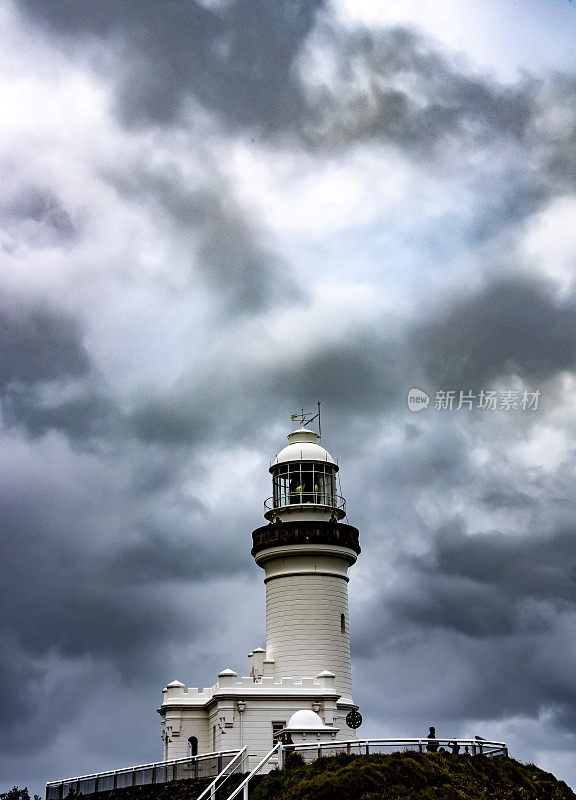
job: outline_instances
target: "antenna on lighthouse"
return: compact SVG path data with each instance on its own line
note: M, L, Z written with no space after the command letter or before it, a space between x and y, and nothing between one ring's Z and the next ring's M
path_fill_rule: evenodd
M304 427L305 427L318 418L318 425L319 435L321 438L321 405L320 401L317 401L317 405L318 409L317 413L313 416L313 412L304 412L304 409L302 408L300 413L292 414L290 419L293 421L298 421Z

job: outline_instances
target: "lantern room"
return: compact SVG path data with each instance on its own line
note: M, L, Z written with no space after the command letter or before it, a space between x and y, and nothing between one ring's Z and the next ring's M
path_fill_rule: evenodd
M302 427L288 435L289 444L279 452L270 468L273 479L273 496L267 500L265 517L270 520L283 519L313 519L340 520L345 516L345 500L337 494L337 478L338 466L328 451L319 444L320 435L309 429Z

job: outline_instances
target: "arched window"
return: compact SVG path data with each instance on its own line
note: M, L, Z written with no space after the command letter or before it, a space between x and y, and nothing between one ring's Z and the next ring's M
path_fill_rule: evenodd
M198 740L196 736L192 736L188 738L189 756L196 756L198 753Z

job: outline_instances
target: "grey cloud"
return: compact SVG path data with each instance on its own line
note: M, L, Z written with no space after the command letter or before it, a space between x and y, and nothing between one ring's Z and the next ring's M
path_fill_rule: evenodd
M225 362L217 369L204 374L200 372L181 380L178 387L169 395L147 400L132 412L130 421L138 437L145 441L196 443L209 434L218 439L244 441L259 429L263 418L287 417L307 399L313 406L317 397L330 408L331 417L335 426L351 414L362 417L369 410L378 413L398 400L402 366L398 358L402 349L381 335L379 330L357 330L336 343L327 345L319 341L306 357L284 360L263 366L247 361L244 369L234 369L233 375L228 375ZM235 404L235 393L240 393L245 401L240 408ZM238 351L232 360L243 363L242 353ZM253 412L254 408L260 409L256 416ZM229 390L232 382L234 393Z
M163 400L159 399L150 401L135 410L131 416L131 422L135 434L145 442L160 441L166 443L190 443L199 442L206 433L205 420L200 415L196 416L194 409L190 408L189 404L174 402L169 399Z
M487 75L477 75L451 60L426 38L406 28L339 28L327 14L319 14L324 2L278 2L270 5L262 0L239 0L216 14L192 2L155 4L131 1L104 6L97 0L79 4L71 0L54 5L28 0L20 12L70 43L86 36L117 55L118 62L110 79L117 83L119 114L129 124L159 125L183 122L188 98L215 113L224 129L260 138L268 145L282 149L308 151L319 157L339 157L344 151L359 144L385 143L398 149L428 171L451 172L457 159L463 173L475 174L470 155L502 163L495 186L475 187L482 200L469 223L468 240L474 247L535 213L559 189L558 176L572 170L564 164L571 150L570 136L556 142L537 131L542 108L549 101L561 104L569 90L528 77L513 86L502 86ZM235 213L210 217L198 253L224 296L229 285L218 276L231 275L236 284L231 303L254 308L261 293L274 288L265 268L274 261L271 253L253 248L251 232ZM334 60L336 78L334 84L309 85L308 56L313 52L324 52ZM511 153L500 153L503 143L516 147L515 166L507 166ZM273 272L279 292L286 288L281 264ZM536 170L529 160L536 152L543 166Z
M234 528L243 522L241 514L217 525L218 532L227 542L224 552L213 544L213 522L200 504L182 497L176 491L179 465L172 460L171 481L149 482L146 493L123 488L125 468L119 466L120 453L103 460L102 456L79 456L77 474L42 450L45 476L32 469L30 479L14 481L4 475L0 492L0 545L3 553L0 598L4 614L0 631L1 651L18 669L4 673L0 686L0 697L6 698L1 736L8 750L23 753L51 743L64 725L70 725L102 680L140 686L147 682L158 689L170 678L164 673L171 663L170 649L188 645L206 635L210 620L197 597L192 609L177 594L184 590L190 595L209 578L238 576L252 567L249 556L249 525L240 540ZM131 470L145 473L151 461L146 451L122 456ZM118 470L117 483L106 475ZM48 711L56 703L57 713Z
M17 756L23 752L29 753L44 748L47 742L56 737L75 715L82 702L82 696L86 690L81 681L74 680L73 670L66 670L63 664L60 671L30 655L8 634L0 631L0 700L3 710L3 724L0 730L0 742L5 756L9 754ZM95 686L98 681L98 675L85 671L83 677L88 673Z
M567 632L572 629L576 608L576 529L559 527L548 534L467 533L462 521L455 521L430 535L429 552L422 556L400 556L395 565L393 581L380 591L378 600L362 604L362 615L356 614L354 652L370 666L376 657L385 673L394 677L377 702L379 713L387 718L409 719L423 710L459 721L478 719L505 719L511 716L534 717L549 713L557 725L574 731L576 696L573 685L574 653ZM417 686L420 699L414 710L403 701L410 686Z
M553 113L565 121L561 131L556 130L554 124L536 126L531 138L533 145L540 155L546 173L556 193L574 192L576 185L576 160L574 144L576 140L576 125L570 113L576 99L576 78L570 74L555 73L543 85L538 100L545 119L553 108Z
M406 28L392 28L376 32L366 28L338 29L328 17L322 17L315 46L327 50L335 59L340 86L305 90L297 71L297 61L311 31L315 28L323 2L279 2L272 4L259 0L239 0L216 14L193 2L154 4L127 0L103 5L97 0L80 3L70 0L48 5L39 0L27 0L20 12L52 32L76 40L79 35L100 40L121 56L124 72L120 81L119 108L125 122L165 123L178 119L187 95L216 112L225 123L279 136L281 142L287 134L316 150L337 150L357 141L384 140L429 156L431 147L447 134L487 142L495 132L521 140L531 120L537 81L529 80L512 88L498 86L495 81L466 74L421 36ZM400 76L403 83L413 82L427 101L424 105L394 83ZM368 78L359 82L358 73Z
M469 240L472 246L482 244L500 233L513 231L516 226L535 214L544 206L551 196L552 190L545 176L527 176L513 173L499 176L498 185L492 192L488 187L484 193L483 200L470 225Z
M503 490L487 487L486 491L481 500L487 507L492 509L509 508L522 508L533 507L535 504L535 500L523 492L515 490Z
M4 422L9 425L23 425L31 436L40 436L51 430L63 431L73 442L104 441L117 436L122 431L122 420L116 403L94 386L82 387L73 398L48 401L43 396L42 387L35 386L30 388L10 387L6 392L3 403L3 414Z
M66 313L56 311L39 303L5 299L0 305L0 386L5 387L10 383L30 384L41 381L82 376L89 372L90 360L82 342L82 332L78 321Z
M549 534L505 534L498 532L468 535L461 520L457 520L447 524L432 535L429 552L422 556L402 556L396 565L398 583L387 595L384 628L417 626L423 631L439 630L452 632L474 639L490 641L492 647L502 637L519 637L537 634L544 635L556 630L558 613L576 613L576 529L558 529Z
M121 118L128 124L165 124L180 119L187 97L191 96L218 113L225 123L235 126L239 123L256 130L279 126L299 95L291 69L300 46L323 3L318 0L292 2L285 0L271 4L263 0L240 0L218 13L207 10L192 0L182 2L144 3L133 0L109 2L104 5L98 0L80 3L70 0L48 5L38 0L31 0L21 7L22 13L48 29L75 42L81 37L100 40L115 50L122 66L118 82L118 108Z
M154 599L128 592L125 587L110 578L107 571L110 554L105 552L95 558L88 541L83 543L83 536L89 536L89 525L70 529L81 518L79 507L72 516L61 509L62 501L57 495L50 500L57 505L55 510L47 505L48 498L23 492L21 498L2 495L3 521L1 531L5 566L11 565L2 583L2 602L9 628L16 632L21 643L30 652L39 655L55 652L66 657L76 657L88 654L110 658L120 665L132 661L135 652L147 643L152 631L160 626L166 635L170 635L168 627L161 625L163 616L162 605ZM77 538L76 544L65 543L73 529ZM172 625L178 627L182 620L172 614Z
M302 298L302 292L292 277L289 265L265 243L265 234L234 199L232 189L219 175L215 164L211 172L210 184L190 188L189 181L175 170L158 172L147 165L132 164L119 170L106 172L105 178L125 198L135 203L159 208L179 230L184 248L189 254L192 278L196 274L214 291L227 312L235 315L252 313L281 301L288 295L294 301Z
M414 331L412 340L415 348L422 352L427 375L437 386L458 390L486 388L491 382L503 375L515 375L536 381L545 380L563 370L573 370L576 365L576 311L571 301L560 301L555 298L550 286L527 279L501 277L483 290L467 298L451 299L450 306Z
M0 379L2 415L4 424L9 426L22 425L31 435L38 436L51 429L62 430L73 440L106 439L113 429L120 430L122 422L114 400L105 392L93 370L92 360L83 342L84 332L79 319L42 301L12 296L8 292L0 306Z
M356 141L387 141L396 144L403 150L434 159L438 155L433 148L448 134L471 145L486 145L497 135L522 139L531 120L535 82L527 80L513 88L502 88L488 78L478 78L456 67L423 37L406 28L391 28L377 32L360 28L342 31L327 27L319 39L336 61L338 86L308 89L305 114L297 119L293 129L311 148L337 150ZM414 85L414 94L398 86L397 79L401 79L401 85Z
M252 364L244 371L235 370L233 379L237 390L265 413L278 414L276 397L283 396L283 408L298 407L304 398L321 398L335 420L378 414L405 406L408 388L431 381L435 387L459 391L486 389L503 377L521 377L530 390L542 389L543 382L554 380L562 371L576 368L576 313L570 300L557 300L551 287L528 278L501 277L488 282L486 287L468 296L453 297L435 309L429 309L427 321L411 323L387 338L382 332L388 321L383 318L367 328L349 332L336 343L320 343L305 357L262 367ZM210 430L213 435L235 437L253 429L255 424L247 414L232 413L233 398L229 395L229 378L222 363L222 372L196 373L193 382L183 379L180 386L168 395L150 399L134 409L129 419L136 433L143 441L196 442ZM464 474L453 466L462 459L453 448L435 451L433 466L428 459L420 467L417 455L410 465L411 476ZM234 360L242 362L242 353L237 353Z
M459 527L452 527L437 534L432 560L423 559L413 565L425 574L474 582L489 591L493 589L511 600L527 598L555 601L562 607L565 602L576 606L576 529L558 530L551 535L507 535L500 533L476 534L468 537Z
M136 525L137 535L129 544L123 545L110 561L109 566L110 574L122 585L148 585L165 582L173 584L180 581L193 582L242 572L251 565L245 556L250 541L247 533L239 538L231 530L226 538L226 546L223 550L213 545L211 525L192 523L187 529L178 531L178 527L165 519L161 521L144 520ZM221 537L226 525L221 523L218 527ZM192 510L184 505L187 511Z
M42 235L48 233L58 242L65 242L73 237L76 232L76 228L69 214L57 196L49 189L34 185L26 184L21 186L16 186L11 190L5 187L3 195L0 201L0 219L5 227L14 235L26 238L36 237L42 240ZM33 226L27 233L22 226L33 222Z
M500 84L489 76L472 73L414 30L399 27L374 30L365 27L339 28L328 14L319 14L324 2L279 2L271 5L261 0L240 0L215 13L193 2L154 4L127 0L123 4L64 0L55 5L29 0L20 6L21 13L54 34L76 43L79 36L99 41L104 49L112 49L122 62L110 78L118 82L118 106L125 122L152 124L180 121L187 96L216 113L224 125L253 133L282 148L310 150L317 155L336 155L360 143L387 142L418 161L421 169L450 169L457 158L464 172L470 169L469 155L492 153L492 159L502 159L499 187L485 187L483 204L470 224L469 243L476 244L533 214L554 194L573 184L573 130L555 137L542 130L542 111L548 107L570 106L575 94L573 79L557 75L544 80L528 76L513 86ZM307 57L316 50L334 60L336 82L318 85L309 82ZM516 146L516 167L509 167L510 153L498 153L503 142ZM530 159L537 155L539 169Z

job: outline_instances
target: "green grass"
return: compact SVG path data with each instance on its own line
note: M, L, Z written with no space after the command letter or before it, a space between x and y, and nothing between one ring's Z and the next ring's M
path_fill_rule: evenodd
M422 754L415 752L405 752L386 755L362 756L342 755L331 758L321 758L307 765L293 765L289 770L270 772L250 794L251 800L576 800L576 796L567 785L550 774L531 764L526 765L509 758L490 758L483 756L454 755L446 753Z

